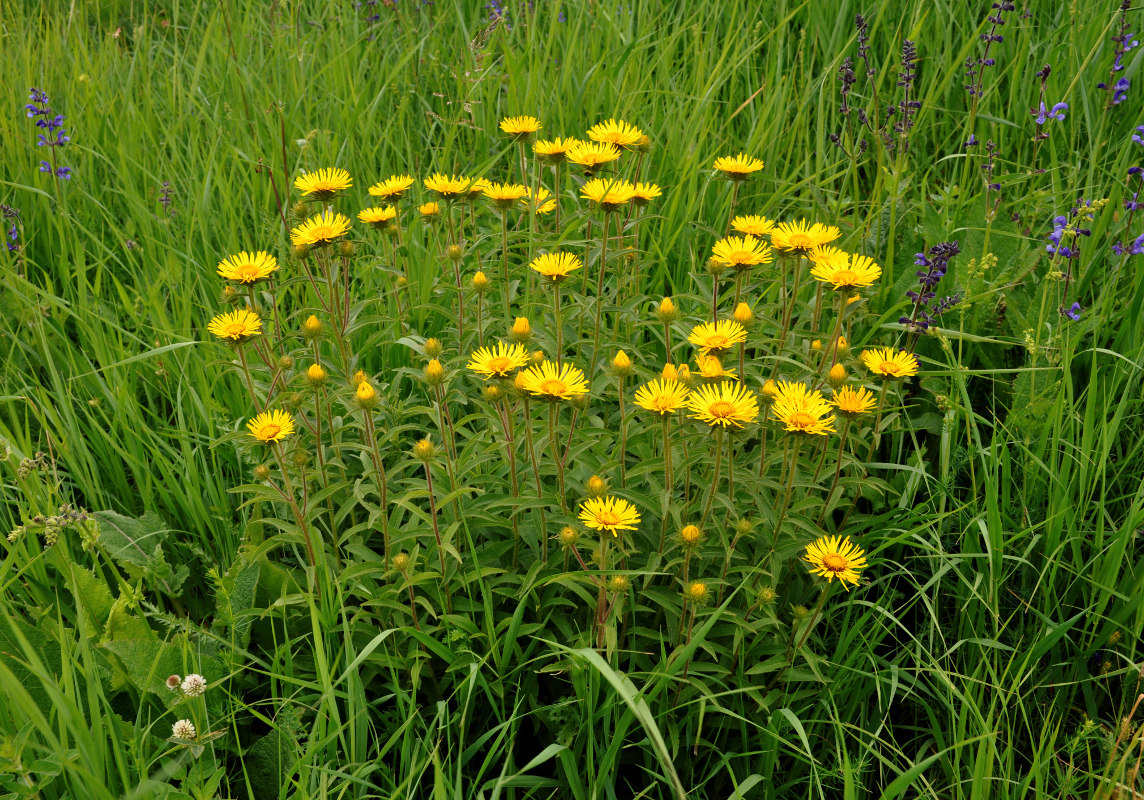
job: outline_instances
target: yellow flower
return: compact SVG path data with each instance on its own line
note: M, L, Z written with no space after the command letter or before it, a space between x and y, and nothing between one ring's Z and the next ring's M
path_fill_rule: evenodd
M500 130L504 133L518 140L527 139L537 132L542 127L540 122L537 118L530 116L520 116L516 117L505 117L500 123Z
M533 143L533 151L541 160L547 163L559 163L564 161L569 150L581 142L573 137L565 138L557 138L550 140L538 140Z
M413 185L416 180L410 175L394 175L370 187L368 191L370 195L380 197L386 200L393 201L400 199Z
M701 377L708 379L735 378L736 376L734 370L729 370L724 368L721 360L717 355L711 354L705 355L700 353L695 360Z
M291 231L291 241L294 246L299 247L327 244L340 237L348 231L351 225L350 220L341 214L327 210L320 215L311 218Z
M639 144L644 135L637 127L621 120L610 119L604 122L600 122L588 130L589 139L595 142L604 143L619 147L629 147Z
M775 229L775 222L765 217L756 215L744 215L733 218L731 227L737 232L754 236L759 236L768 235Z
M649 205L650 201L661 196L662 192L658 185L650 183L637 182L634 187L633 203L638 206L644 206Z
M748 269L755 265L770 263L774 260L770 246L765 242L751 235L747 235L742 237L730 236L718 241L712 248L712 259L719 264L739 270Z
M343 169L321 169L315 172L308 173L304 172L295 180L295 188L299 189L304 195L312 195L315 199L323 201L331 199L338 193L352 186L352 181L349 173Z
M695 524L689 524L681 529L679 536L682 543L685 547L693 547L699 544L702 537L702 532Z
M722 173L727 177L733 180L745 180L752 173L762 169L765 165L761 160L741 153L733 157L723 157L717 158L713 165L714 169Z
M714 323L704 322L694 327L689 336L689 342L699 349L700 353L704 355L711 353L719 354L746 340L747 332L741 324L733 320L720 320Z
M483 195L499 208L506 209L515 203L527 197L529 193L528 188L523 185L515 184L490 183L483 188Z
M435 173L423 181L426 190L432 192L442 199L449 199L468 192L473 183L472 179L462 176L445 175L440 173Z
M752 310L748 304L744 302L740 302L735 308L733 312L733 317L736 322L745 327L750 324L754 319L754 315Z
M709 593L709 589L705 582L698 581L691 581L685 588L685 595L693 602L697 604L701 604L708 599Z
M369 224L378 229L385 229L389 227L397 217L397 211L393 205L382 207L373 207L364 209L358 213L358 218L361 222Z
M811 271L812 277L821 282L830 283L835 290L849 290L869 286L880 277L882 270L870 257L854 254L848 254L836 248L828 247L816 247L810 253L810 258L813 264Z
M608 493L608 482L597 475L592 475L586 483L585 487L588 494L593 497L599 497Z
M528 363L528 354L523 345L516 343L507 346L502 342L498 342L494 348L483 347L472 353L470 362L466 365L468 369L484 376L486 380L494 378L507 378L512 371L521 367Z
M845 381L847 374L844 366L840 363L835 363L830 369L828 375L828 380L831 385L837 388L839 386Z
M266 278L274 271L278 269L278 264L275 257L263 251L252 253L243 251L238 254L230 256L219 263L217 270L218 274L225 279L244 284L251 284Z
M661 372L661 378L665 381L679 381L679 375L678 371L674 365L667 362Z
M583 266L580 258L572 253L562 252L541 254L529 264L532 269L555 284L559 283L569 276L571 272Z
M778 397L779 392L778 387L773 379L767 379L759 392L765 404L769 405L773 404Z
M379 400L375 389L368 380L362 380L357 385L355 392L355 401L360 408L367 410L372 409L378 404Z
M483 271L479 271L473 275L471 282L472 288L479 293L485 293L489 288L489 280Z
M291 414L282 410L268 410L248 421L247 427L252 437L264 443L278 442L285 437L294 433L294 422Z
M579 142L566 152L566 159L585 168L590 174L603 165L620 158L620 150L613 145L588 142Z
M595 178L586 182L581 188L580 196L595 203L606 212L610 212L631 201L635 193L635 188L630 182L619 179L605 179Z
M555 401L587 394L589 389L584 373L578 368L564 362L559 369L552 362L546 361L537 366L529 367L524 373L524 387L526 391L542 399Z
M555 210L557 202L555 198L550 197L551 193L545 187L540 187L536 193L536 214L548 214ZM526 208L532 206L533 189L529 188L525 197L520 200L521 204Z
M580 507L579 519L586 527L596 530L611 532L617 539L619 530L636 530L640 520L640 516L634 505L628 500L611 496L589 498Z
M824 435L834 432L834 418L829 404L818 390L809 390L804 384L783 381L778 384L776 397L773 408L773 417L783 424L785 431L815 435Z
M845 386L834 392L831 403L841 414L851 417L870 412L876 405L874 396L870 391L863 387L854 388L849 386Z
M669 324L677 319L679 315L676 307L671 297L664 297L657 307L655 312L660 321L666 324Z
M637 390L635 396L635 403L641 408L662 416L674 413L683 407L686 403L689 391L685 384L677 380L655 379Z
M688 397L687 406L691 417L699 420L713 427L718 426L739 428L758 417L759 407L755 396L742 385L727 380L716 385L702 386Z
M531 335L530 321L525 317L517 317L510 331L511 338L515 341L525 343L530 339Z
M320 387L326 383L327 379L327 374L323 367L317 363L313 363L307 370L306 374L307 382L314 388Z
M261 333L261 322L259 316L247 309L241 309L215 316L207 325L208 331L219 338L240 341Z
M847 582L857 586L859 582L860 572L868 566L863 551L847 537L831 536L822 536L807 546L803 560L809 564L811 573L824 577L829 581L838 578L845 589L849 589Z
M440 205L436 202L428 202L418 207L418 211L424 220L429 221L440 215Z
M632 373L633 369L631 360L623 350L619 350L611 363L612 369L617 376L621 377L627 377Z
M877 348L873 350L862 351L861 360L868 370L886 379L893 379L917 375L918 370L918 363L916 357L904 351L896 351L891 348Z
M805 255L815 248L828 244L839 238L841 233L837 227L824 225L820 223L808 224L804 219L797 222L785 222L777 224L771 234L771 243L775 248L789 253Z
M324 326L320 320L313 313L303 322L303 335L307 340L312 341L321 335Z

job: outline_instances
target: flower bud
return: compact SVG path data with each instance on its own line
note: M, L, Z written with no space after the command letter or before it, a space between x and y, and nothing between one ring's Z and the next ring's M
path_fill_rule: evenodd
M464 250L460 245L454 244L448 246L446 249L446 257L451 261L455 263L460 261L464 255Z
M679 374L676 368L672 364L668 363L664 367L661 373L661 378L666 381L679 381Z
M754 526L749 518L742 518L736 522L735 530L737 535L741 537L750 534L753 530Z
M846 371L841 363L836 363L830 368L828 375L828 382L836 389L845 382L847 375Z
M704 266L707 272L714 277L718 277L726 268L726 265L722 263L713 257L709 257L706 261Z
M222 291L222 301L225 303L232 304L238 301L241 296L234 286L227 284Z
M292 245L290 251L293 258L297 260L303 260L309 257L310 253L310 248L306 245Z
M845 355L849 352L849 345L845 337L840 336L837 345L837 354L839 358Z
M436 453L436 446L427 438L419 441L415 444L412 451L414 458L426 463L430 462L434 457Z
M344 240L339 243L339 254L344 257L348 258L353 256L355 252L355 246L353 242L346 240Z
M362 370L357 370L353 375L351 379L351 385L356 388L363 382L368 381L368 375Z
M810 343L810 350L813 352L820 352L822 349L822 344L820 340L816 339Z
M796 624L804 620L809 615L809 611L805 606L799 605L792 608L792 614Z
M404 573L408 570L411 564L411 560L409 555L403 552L394 555L392 562L394 568L400 572Z
M767 605L774 603L777 598L777 592L771 587L763 587L759 592L758 598L760 603Z
M432 359L438 358L441 354L443 349L442 345L439 339L435 338L430 338L425 340L423 347L423 351L425 356Z
M293 215L298 218L301 219L306 217L308 213L308 204L304 202L298 202L293 205L292 211Z
M527 394L526 383L523 371L518 371L515 375L513 381L513 386L516 391L527 399L528 395Z
M269 479L271 472L269 466L266 464L259 464L254 469L253 473L256 480L262 482Z
M426 366L424 370L424 377L426 381L431 387L435 387L439 385L443 382L445 374L445 370L438 360L434 357Z
M499 386L493 385L485 385L483 392L486 400L490 402L498 402L503 398L504 393Z
M631 588L631 583L629 578L624 575L615 575L608 581L608 591L616 594L625 592Z
M306 374L307 383L314 388L318 388L324 385L327 381L327 374L323 367L319 364L315 363L308 368Z
M538 366L545 361L545 353L541 350L537 350L532 352L531 357L531 361L533 366Z
M309 461L309 457L306 451L301 449L297 449L292 453L291 460L294 467L301 469L308 465Z
M404 275L400 275L396 277L394 282L395 286L399 291L408 288L408 279Z
M323 331L323 324L316 315L311 314L303 324L303 336L307 341L311 341L319 337Z
M689 367L687 364L681 364L678 369L678 380L682 383L690 387L693 384L694 380Z
M769 405L774 403L778 396L778 387L772 379L767 379L760 391L760 398L763 403Z
M281 372L285 372L293 368L294 364L294 360L292 356L288 355L283 355L278 358L276 363L277 369Z
M489 280L483 271L479 271L472 277L472 287L478 294L482 294L488 291L489 287Z
M751 308L744 302L740 302L735 308L733 314L733 319L741 325L745 327L749 326L754 320L754 316Z
M708 586L704 583L699 581L694 581L687 585L685 590L687 598L697 604L703 603L708 598L709 592Z
M686 525L680 532L679 537L685 547L694 547L699 543L702 537L700 529L695 525Z
M659 304L655 312L660 321L666 324L673 322L678 318L679 313L674 303L670 297L665 297Z
M526 317L517 317L513 325L510 333L510 337L514 342L523 343L527 342L531 337L531 330L529 322Z
M612 368L616 375L620 377L626 377L632 374L633 370L631 361L624 351L620 350L612 360Z
M575 545L579 537L579 532L574 528L570 526L565 526L560 531L558 536L562 545L567 547L571 547Z
M574 409L581 412L587 409L589 401L589 394L581 394L579 395L575 395L568 400L568 404Z
M609 487L607 481L596 475L592 475L586 483L586 489L588 494L592 497L600 497L607 494Z
M640 153L645 153L649 152L652 146L650 138L645 133L633 147Z
M376 407L379 402L379 398L374 388L368 380L363 380L357 386L355 394L355 401L359 407L365 410L370 410Z

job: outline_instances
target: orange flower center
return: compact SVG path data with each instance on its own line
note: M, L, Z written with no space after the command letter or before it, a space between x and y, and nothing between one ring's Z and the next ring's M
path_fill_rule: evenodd
M235 275L240 282L251 282L259 278L259 268L254 263L246 262L235 267Z
M543 393L555 396L562 395L567 391L567 387L562 381L555 379L547 379L542 382L539 387Z
M317 225L310 230L309 235L316 240L322 240L331 239L337 236L338 234L332 226L326 225Z
M728 345L728 337L721 334L712 334L707 337L706 346L710 349L725 349Z
M602 511L597 514L597 522L603 527L617 527L621 522L621 518L615 513L611 511Z
M655 410L661 413L667 413L673 410L674 404L673 399L665 395L652 398L652 405Z
M839 554L835 553L830 553L822 557L822 564L826 570L837 573L846 571L848 567L848 562L846 558Z
M753 255L752 251L746 250L736 250L728 253L727 260L733 263L746 263L752 259Z
M511 367L511 360L505 356L495 356L487 361L487 368L490 372L498 374L505 374Z
M899 375L901 371L901 367L897 362L889 361L883 361L878 366L877 371L884 375L895 376Z
M711 416L722 419L730 418L735 412L735 405L726 401L716 401L710 405L708 410Z
M228 325L226 328L227 335L235 339L240 338L246 334L246 327L243 323L235 322Z
M854 284L857 280L857 276L855 272L849 269L843 269L835 272L832 277L832 281L837 285L849 285Z
M813 427L818 421L816 417L806 412L796 412L791 414L788 421L791 426L796 427L800 429L807 430Z
M259 432L259 438L266 440L277 438L281 431L281 426L274 423L269 423L264 425L263 425Z

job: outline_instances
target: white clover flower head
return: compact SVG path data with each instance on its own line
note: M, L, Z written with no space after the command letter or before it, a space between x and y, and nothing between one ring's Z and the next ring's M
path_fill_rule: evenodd
M172 738L188 740L193 740L198 736L194 725L190 720L180 719L172 726Z
M205 678L198 674L189 674L182 682L181 687L184 694L189 697L196 697L200 696L205 692L207 685Z
M167 689L173 692L179 689L181 681L180 675L174 674L167 678L165 684Z

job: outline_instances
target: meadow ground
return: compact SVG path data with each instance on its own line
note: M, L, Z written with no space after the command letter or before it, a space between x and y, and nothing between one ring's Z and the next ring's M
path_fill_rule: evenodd
M36 3L0 4L0 271L0 517L7 536L0 574L0 795L18 798L1135 798L1144 745L1141 687L1144 317L1144 225L1138 217L1144 149L1138 10L1128 2L652 2L325 2L317 0Z

